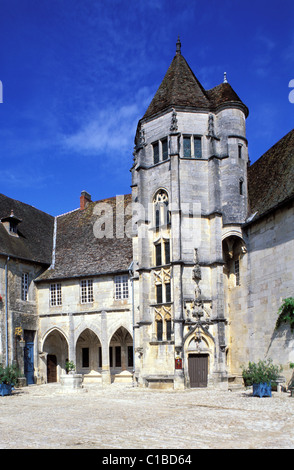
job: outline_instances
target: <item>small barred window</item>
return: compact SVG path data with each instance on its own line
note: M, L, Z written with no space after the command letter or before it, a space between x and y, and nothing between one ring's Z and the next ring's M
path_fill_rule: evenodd
M62 297L61 284L59 283L55 283L50 285L50 306L58 306L62 305Z
M22 277L21 294L21 298L23 301L27 301L28 299L28 293L29 281L29 277L28 273L22 273Z
M128 276L126 275L122 275L120 276L116 276L115 279L115 299L117 300L121 300L126 299L129 297L128 280Z
M81 303L90 303L94 301L93 292L93 281L92 279L88 279L86 280L82 280L81 283Z

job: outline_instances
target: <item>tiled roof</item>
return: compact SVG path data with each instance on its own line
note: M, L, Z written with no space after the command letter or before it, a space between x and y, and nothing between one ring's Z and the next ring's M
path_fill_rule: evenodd
M250 215L257 213L253 220L271 210L280 204L294 197L294 129L281 139L253 164L248 169L248 187Z
M248 109L233 89L229 83L225 82L211 89L206 91L207 95L209 98L213 109L229 103L238 103L243 109L247 118L249 111Z
M54 219L55 218L31 206L8 197L0 193L0 219L4 219L10 216L12 210L15 216L13 217L21 220L17 226L18 233L18 237L9 234L1 221L0 223L0 253L3 254L44 264L51 265L51 260L53 236Z
M228 83L221 84L210 90L206 91L196 77L183 56L177 52L163 80L142 119L143 120L148 119L172 107L178 108L195 109L201 109L210 111L214 111L218 107L224 104L233 103L240 105L244 110L247 118L248 110L241 100Z
M83 210L78 209L64 215L57 217L57 230L55 256L53 253L54 262L51 267L43 274L37 280L48 280L88 276L117 272L126 272L132 261L132 239L125 234L122 238L122 231L116 233L116 220L117 200L114 196L113 198L95 202L89 202L86 208ZM99 204L106 204L113 223L113 236L109 238L97 238L94 233L95 223L100 220L97 211ZM125 195L123 200L124 208L131 203L131 195ZM125 225L129 217L125 217L124 223Z

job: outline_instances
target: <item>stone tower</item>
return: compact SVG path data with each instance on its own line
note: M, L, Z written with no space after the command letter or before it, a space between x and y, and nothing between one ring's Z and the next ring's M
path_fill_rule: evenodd
M175 56L163 80L145 114L139 122L135 139L134 163L132 169L132 194L137 220L137 231L133 240L134 264L136 268L135 293L135 355L137 379L141 385L180 388L189 387L222 386L227 384L228 370L226 359L228 340L227 340L223 274L225 265L224 252L234 259L236 246L244 246L241 227L247 215L247 165L248 157L245 124L248 110L226 80L211 90L204 89L181 54L181 45L178 38Z

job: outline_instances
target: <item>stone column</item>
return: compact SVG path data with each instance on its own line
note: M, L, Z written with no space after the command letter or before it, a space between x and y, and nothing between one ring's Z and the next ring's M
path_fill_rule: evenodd
M107 328L107 315L105 311L103 311L101 315L101 332L102 338L101 336L102 356L102 384L105 385L110 385L111 383L111 376L109 360L109 346Z
M74 331L74 321L72 313L69 313L69 335L68 354L68 360L73 362L76 366L77 363L76 352L75 342Z

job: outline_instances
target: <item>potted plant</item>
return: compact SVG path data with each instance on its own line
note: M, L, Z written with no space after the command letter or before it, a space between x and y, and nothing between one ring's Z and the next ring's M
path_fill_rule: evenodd
M274 365L271 359L264 361L260 360L256 363L250 361L247 367L241 365L242 371L242 376L246 387L247 386L253 386L253 396L257 396L261 397L266 396L271 396L271 383L276 381L283 367L276 365Z
M75 370L75 365L73 361L66 361L65 367L67 374L69 373L73 373Z
M0 394L1 396L10 395L12 392L13 387L17 382L17 381L20 376L20 372L17 367L16 365L9 365L4 368L0 363Z

